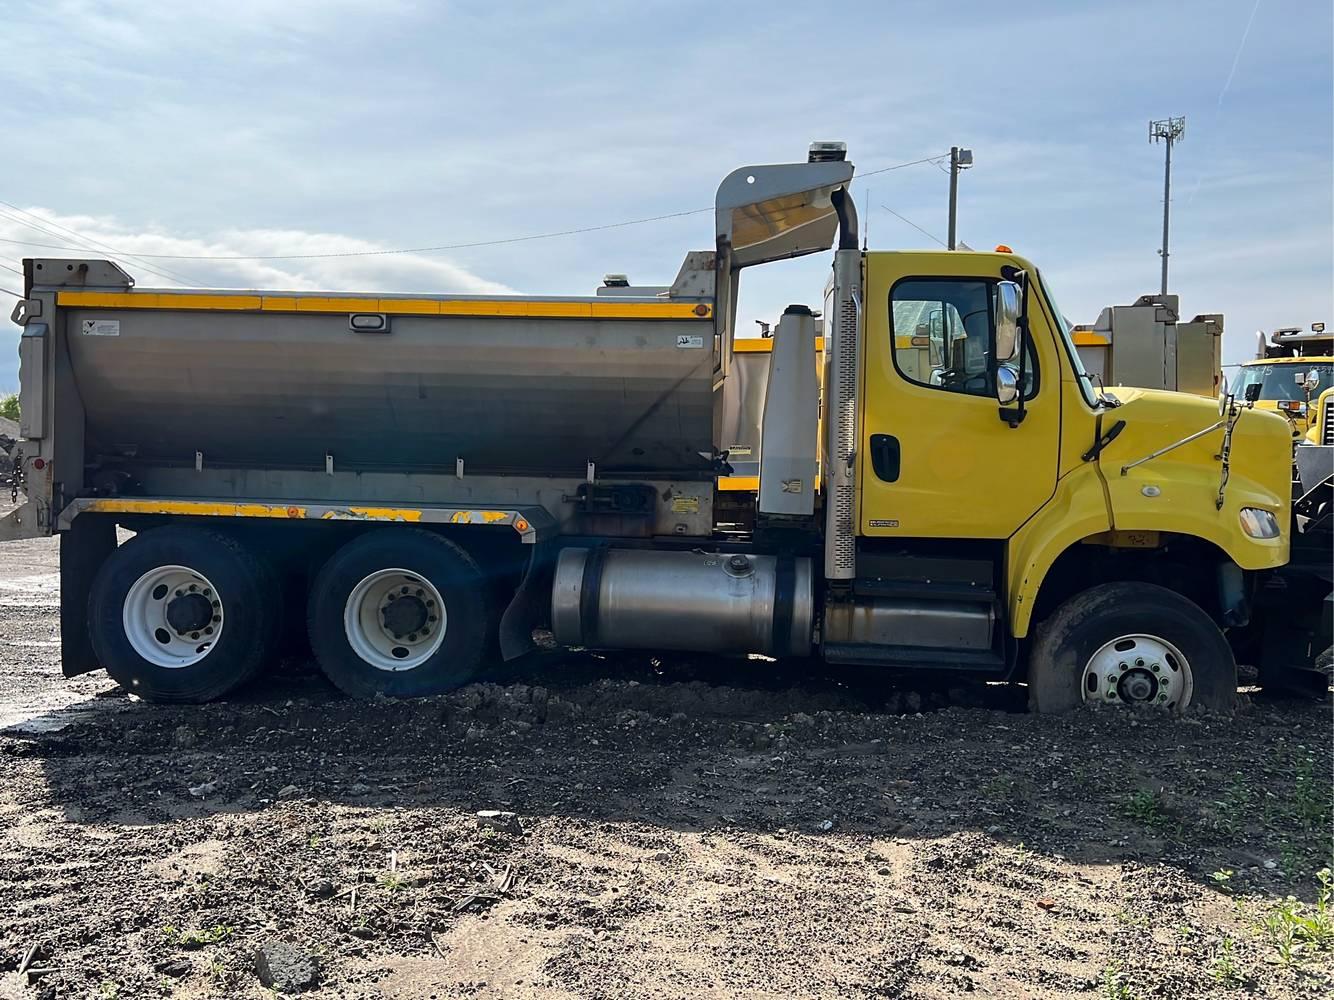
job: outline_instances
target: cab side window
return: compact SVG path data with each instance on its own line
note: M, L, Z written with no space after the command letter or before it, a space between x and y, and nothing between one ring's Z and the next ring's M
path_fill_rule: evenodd
M912 382L951 392L984 397L995 397L995 282L973 279L925 278L900 280L892 289L889 302L894 363L902 376ZM1036 372L1031 350L1025 366L1025 397L1031 397L1036 387ZM1004 364L1018 373L1018 358Z

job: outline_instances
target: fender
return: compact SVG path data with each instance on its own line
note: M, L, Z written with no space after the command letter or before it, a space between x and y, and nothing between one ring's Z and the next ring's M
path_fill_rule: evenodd
M1057 482L1054 496L1008 540L1006 551L1006 599L1011 632L1015 638L1024 638L1028 633L1036 596L1052 564L1068 548L1086 538L1110 530L1112 526L1105 486L1094 463L1088 463L1077 467Z

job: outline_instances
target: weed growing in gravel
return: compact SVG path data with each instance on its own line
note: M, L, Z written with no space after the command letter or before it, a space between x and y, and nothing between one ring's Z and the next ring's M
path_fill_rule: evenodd
M121 995L121 989L119 984L113 981L108 980L102 982L99 987L99 996L105 1000L117 1000Z
M1243 978L1235 958L1235 943L1231 937L1223 936L1218 951L1211 964L1211 973L1215 981L1221 985L1230 986L1239 986L1244 982Z
M1102 979L1102 995L1105 1000L1138 1000L1137 996L1130 988L1127 974L1123 970L1120 962L1113 962L1104 969Z
M229 926L215 925L213 927L182 931L173 926L169 925L163 928L163 935L169 942L184 948L197 948L217 943L231 936L233 928Z
M378 883L390 893L396 893L406 886L406 882L396 873L392 872L381 877Z
M1334 875L1327 867L1316 874L1320 885L1315 904L1309 905L1301 902L1291 895L1275 905L1257 921L1257 929L1274 948L1281 964L1290 965L1306 957L1309 952L1330 950L1334 945Z
M1305 829L1312 830L1328 831L1331 823L1331 803L1329 795L1322 787L1316 776L1313 762L1309 757L1297 763L1291 805L1292 818Z
M317 849L321 843L321 837L317 833L312 833L308 839L308 848L312 849Z
M1129 794L1122 803L1122 812L1127 818L1135 821L1148 828L1159 829L1169 826L1169 819L1163 807L1160 794L1149 790L1142 790Z
M1235 872L1229 869L1220 869L1211 873L1210 877L1217 886L1224 891L1231 892L1230 882Z

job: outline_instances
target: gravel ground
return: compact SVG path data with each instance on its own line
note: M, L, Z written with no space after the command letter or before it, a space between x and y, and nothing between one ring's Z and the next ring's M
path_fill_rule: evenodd
M0 547L0 851L0 997L270 997L262 977L315 997L451 998L456 997L1087 997L1327 997L1334 985L1334 903L1321 915L1318 873L1331 856L1331 706L1243 699L1236 716L1172 718L1104 712L1043 719L1014 711L1022 699L1004 686L926 693L777 676L766 662L559 658L511 679L417 702L348 703L302 664L287 665L230 702L182 709L138 703L100 673L68 682L59 676L54 546L45 542ZM481 823L479 809L514 813Z

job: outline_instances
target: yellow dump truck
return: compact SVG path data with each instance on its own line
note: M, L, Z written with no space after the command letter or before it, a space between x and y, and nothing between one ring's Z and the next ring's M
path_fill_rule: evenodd
M1049 285L1036 265L1014 253L862 251L849 187L854 171L841 144L816 143L806 162L740 167L719 185L711 246L688 253L671 283L570 297L139 288L129 273L105 259L26 259L20 323L22 437L12 486L25 501L0 523L0 538L60 535L63 669L70 674L101 668L144 699L198 702L223 695L272 662L280 635L301 627L316 663L351 696L413 696L443 691L484 673L495 648L507 659L527 654L542 631L566 647L764 654L909 675L946 672L1025 682L1033 709L1050 713L1090 705L1225 708L1236 693L1236 658L1262 650L1267 678L1309 665L1320 637L1275 620L1269 595L1284 585L1293 537L1288 424L1229 395L1217 400L1143 389L1100 390L1085 372ZM783 310L767 352L754 483L721 489L745 457L724 417L728 385L746 369L736 335L737 291L748 267L832 249L828 282ZM1289 642L1267 641L1278 624Z
M1255 408L1278 412L1291 420L1294 437L1301 439L1316 422L1316 409L1313 403L1324 391L1334 385L1334 335L1325 331L1323 323L1315 323L1310 330L1292 327L1274 330L1267 342L1263 333L1257 334L1257 357L1241 365L1236 390L1242 394L1252 385L1259 386Z

